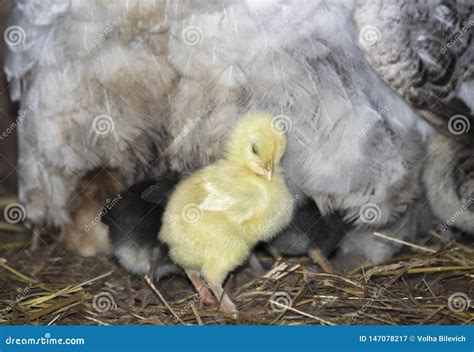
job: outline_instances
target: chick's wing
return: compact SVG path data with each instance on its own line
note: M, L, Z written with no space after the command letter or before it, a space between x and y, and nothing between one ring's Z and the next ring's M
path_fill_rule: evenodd
M264 199L260 187L250 182L241 182L237 185L230 182L223 182L207 181L202 184L203 188L207 191L207 195L199 206L203 211L218 212L224 212L233 222L242 223L248 220L263 208L264 204Z

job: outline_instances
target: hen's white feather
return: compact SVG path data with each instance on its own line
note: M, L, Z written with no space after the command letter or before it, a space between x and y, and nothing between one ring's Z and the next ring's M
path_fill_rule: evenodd
M8 77L17 84L12 96L34 113L20 125L20 194L32 222L48 222L60 225L68 220L68 201L79 177L95 167L118 167L129 183L166 167L182 172L205 165L222 155L222 143L229 128L238 117L250 110L264 110L278 117L288 128L288 149L283 164L292 192L313 198L323 212L339 210L361 228L367 227L358 214L362 206L371 202L380 208L381 216L372 225L373 229L393 225L420 195L418 163L423 158L424 146L423 138L432 131L377 75L369 65L358 45L357 28L352 18L355 2L314 1L301 4L289 0L261 1L153 1L71 0L60 3L54 0L20 0L13 14L13 22L26 30L26 40L19 47L11 48L6 70ZM97 117L106 115L113 127L109 133L99 135L93 127ZM228 206L228 198L205 202L205 207ZM156 168L145 172L151 162Z

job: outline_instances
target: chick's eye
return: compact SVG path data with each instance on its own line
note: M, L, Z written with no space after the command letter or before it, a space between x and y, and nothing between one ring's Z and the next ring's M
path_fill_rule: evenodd
M258 150L256 145L254 143L252 146L252 151L254 154L258 154Z

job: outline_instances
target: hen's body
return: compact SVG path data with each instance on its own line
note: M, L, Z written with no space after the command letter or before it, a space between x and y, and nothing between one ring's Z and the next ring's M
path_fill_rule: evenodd
M68 203L79 177L89 170L106 167L118 167L129 185L144 176L153 176L155 169L170 168L179 172L203 166L221 156L222 143L230 125L247 110L258 109L280 116L283 125L288 127L288 152L282 164L293 194L312 198L323 214L338 211L357 226L359 232L395 228L399 219L407 217L407 210L420 196L418 163L424 156L423 136L432 130L382 81L368 63L358 41L358 28L352 17L356 2L311 1L302 6L297 2L282 0L270 2L244 1L106 1L69 0L59 4L54 0L19 1L13 16L14 22L25 29L25 42L12 48L6 74L15 82L13 96L21 99L23 109L31 108L32 116L20 123L20 194L31 222L63 226L71 221ZM377 243L369 235L364 243L369 258L380 260L392 255L394 248ZM380 215L368 224L360 216L361 208L375 203ZM113 127L106 133L97 126L100 118ZM405 239L408 231L396 231L392 235Z
M474 3L469 0L444 1L440 0L420 0L415 3L409 0L395 1L380 1L360 0L355 14L355 18L362 35L372 32L373 41L363 46L370 63L385 81L401 96L415 108L418 113L433 124L438 130L452 138L469 145L473 145L474 135L474 128L463 129L463 125L474 125L474 103L472 98L474 91L474 47L473 43L474 11ZM454 116L462 116L457 122Z

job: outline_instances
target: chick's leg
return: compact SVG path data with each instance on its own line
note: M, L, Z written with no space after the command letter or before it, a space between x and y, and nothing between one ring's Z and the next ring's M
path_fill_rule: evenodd
M236 307L235 305L230 298L224 291L224 290L220 284L214 283L209 282L209 286L212 291L216 297L221 303L220 304L219 310L225 313L233 314L238 312Z
M229 297L224 291L222 284L224 280L228 273L232 270L235 265L231 265L231 261L219 259L211 261L202 267L201 273L204 278L205 279L214 295L220 303L219 310L224 313L236 313L238 312L236 307Z
M260 261L257 256L256 256L253 252L249 258L249 264L251 268L253 273L256 277L260 277L264 276L267 272L267 270L265 269Z
M41 225L34 225L33 230L33 235L30 248L31 252L36 252L39 248L40 247L41 235L43 231L43 226Z
M162 246L156 246L152 251L150 261L150 267L148 275L154 282L158 283L165 274L169 272L167 265L169 268L170 259L165 248L160 247Z
M202 278L199 272L194 270L186 270L186 273L190 280L193 284L197 291L203 303L209 305L213 304L216 302L214 298L208 288L206 284Z
M279 252L273 245L269 243L265 243L263 247L267 253L271 255L275 261L281 260L282 259L282 255Z
M324 272L329 273L334 273L334 271L330 263L326 257L323 254L319 248L315 247L314 247L310 249L309 248L308 255L314 263L319 265L322 268Z

